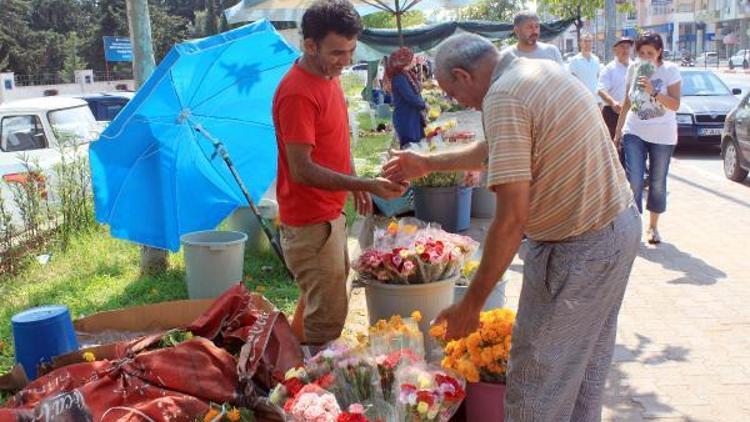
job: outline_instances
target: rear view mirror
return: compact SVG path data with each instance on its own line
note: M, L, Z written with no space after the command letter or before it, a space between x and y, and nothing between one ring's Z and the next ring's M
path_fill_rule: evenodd
M738 88L733 88L732 90L732 94L734 95L738 95L742 94L742 90Z

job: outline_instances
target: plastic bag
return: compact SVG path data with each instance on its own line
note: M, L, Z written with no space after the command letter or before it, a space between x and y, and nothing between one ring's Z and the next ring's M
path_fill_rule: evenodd
M395 398L395 404L400 420L405 421L434 422L447 422L457 410L465 396L465 381L461 378L436 367L428 365L412 365L403 367L396 373L396 380L398 387L398 393Z

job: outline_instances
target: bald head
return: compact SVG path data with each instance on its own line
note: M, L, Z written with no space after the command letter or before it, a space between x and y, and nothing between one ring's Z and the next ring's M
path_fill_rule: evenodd
M484 97L491 84L491 77L500 54L496 47L485 38L472 34L460 34L451 37L439 45L435 57L437 79L441 87L449 95L465 106L481 109Z
M438 46L435 57L436 69L437 77L452 78L452 69L463 69L470 73L478 68L487 58L494 58L498 56L499 52L495 46L487 39L477 35L476 34L461 34L450 37Z

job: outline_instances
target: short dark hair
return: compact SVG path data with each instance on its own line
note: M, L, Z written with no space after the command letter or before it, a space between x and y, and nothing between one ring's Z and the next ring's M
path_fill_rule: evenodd
M306 10L302 18L301 24L302 34L304 39L312 39L316 42L320 42L331 32L332 32L350 39L359 35L363 29L363 25L360 16L349 1L345 0L317 0Z
M662 38L659 33L655 32L647 31L640 35L637 39L635 43L635 51L638 52L643 46L647 45L651 46L657 50L661 50L658 58L659 62L663 61L662 54L663 56L664 46Z
M540 21L539 17L535 12L529 11L521 11L515 15L513 23L514 23L514 26L518 26L522 24L528 20L534 20L538 22Z

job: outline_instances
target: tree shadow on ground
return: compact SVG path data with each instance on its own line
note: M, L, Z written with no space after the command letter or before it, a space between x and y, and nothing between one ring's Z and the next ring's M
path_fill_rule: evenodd
M647 247L643 244L639 251L638 255L642 258L652 262L660 264L666 269L680 272L685 275L667 282L670 284L714 285L721 279L726 278L727 274L719 269L707 263L703 260L688 253L682 251L673 244L663 242L655 247Z
M631 348L622 344L616 345L604 395L604 407L613 412L616 420L641 420L642 418L681 417L682 415L666 402L664 397L654 391L648 391L646 387L642 387L630 381L624 367L630 363L639 363L645 365L654 366L672 362L686 362L690 353L689 349L681 346L665 346L660 350L656 349L651 338L636 333L638 344Z

